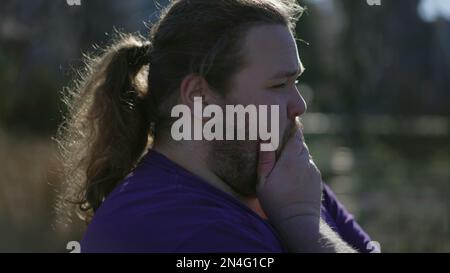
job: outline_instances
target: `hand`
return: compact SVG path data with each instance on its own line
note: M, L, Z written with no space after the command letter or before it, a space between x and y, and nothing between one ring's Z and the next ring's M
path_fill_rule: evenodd
M320 221L320 213L322 189L321 175L320 172L310 157L309 151L304 141L302 130L299 125L291 136L281 152L277 161L275 151L269 152L260 152L258 171L259 178L258 193L258 197L262 207L271 222L276 225L293 217L304 216L313 217Z

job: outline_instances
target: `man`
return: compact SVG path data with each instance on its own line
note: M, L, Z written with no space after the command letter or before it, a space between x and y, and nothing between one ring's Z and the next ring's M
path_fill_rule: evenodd
M238 43L243 65L230 76L226 95L222 96L201 73L189 73L182 76L174 96L177 105L186 105L194 113L194 99L200 97L205 105L217 105L223 108L227 105L277 105L279 110L277 124L269 124L279 129L281 142L275 151L261 151L262 140L175 140L169 130L157 127L152 146L133 171L100 201L80 246L83 252L328 252L368 252L370 239L338 201L327 186L322 184L320 173L311 158L298 119L306 110L306 105L296 85L296 79L305 70L300 60L292 30L287 24L269 22L265 19L255 19L259 24L248 24ZM279 1L217 1L217 7L229 8L234 2L241 9L260 9L262 5L277 12L272 4ZM205 8L206 1L176 1L181 7L184 2L183 13L197 3L199 8ZM151 98L153 89L152 67L158 67L150 61L149 92ZM208 119L193 115L193 119L200 119L204 124ZM163 35L154 34L155 42ZM169 17L172 13L170 8L165 16Z

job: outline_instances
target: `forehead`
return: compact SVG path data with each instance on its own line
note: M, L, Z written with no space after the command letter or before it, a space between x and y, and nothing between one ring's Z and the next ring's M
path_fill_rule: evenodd
M262 25L251 27L244 38L242 51L247 63L243 71L254 75L255 76L268 76L281 71L296 71L301 64L298 53L296 44L293 35L286 26L280 25Z

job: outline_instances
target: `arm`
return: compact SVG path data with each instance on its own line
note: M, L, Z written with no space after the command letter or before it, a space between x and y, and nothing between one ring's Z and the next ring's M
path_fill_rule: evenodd
M282 223L276 224L276 228L280 233L290 252L329 253L353 253L357 252L353 249L345 242L322 220L315 217L303 216L298 216L285 221Z
M361 252L371 252L375 251L374 246L370 244L371 240L369 236L354 219L353 215L349 213L341 202L337 198L331 189L324 183L323 186L322 214L322 218L339 234L341 238L354 248Z
M356 252L350 247L325 223L321 219L320 213L321 209L322 185L320 172L312 160L306 145L303 140L303 135L299 127L285 145L278 160L275 162L275 152L260 152L258 173L260 178L258 189L258 196L262 207L272 224L278 232L290 251L295 252Z

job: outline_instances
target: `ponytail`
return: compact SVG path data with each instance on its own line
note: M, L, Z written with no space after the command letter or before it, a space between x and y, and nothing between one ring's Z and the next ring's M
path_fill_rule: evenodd
M60 197L58 210L69 211L67 207L68 203L77 205L78 211L85 215L84 219L88 222L105 198L124 177L133 169L151 141L149 138L151 117L146 109L147 91L148 87L146 73L148 69L151 45L139 36L121 34L115 43L96 58L87 59L86 69L82 79L66 96L64 100L69 109L69 113L60 129L57 140L59 144L64 166L64 191Z

